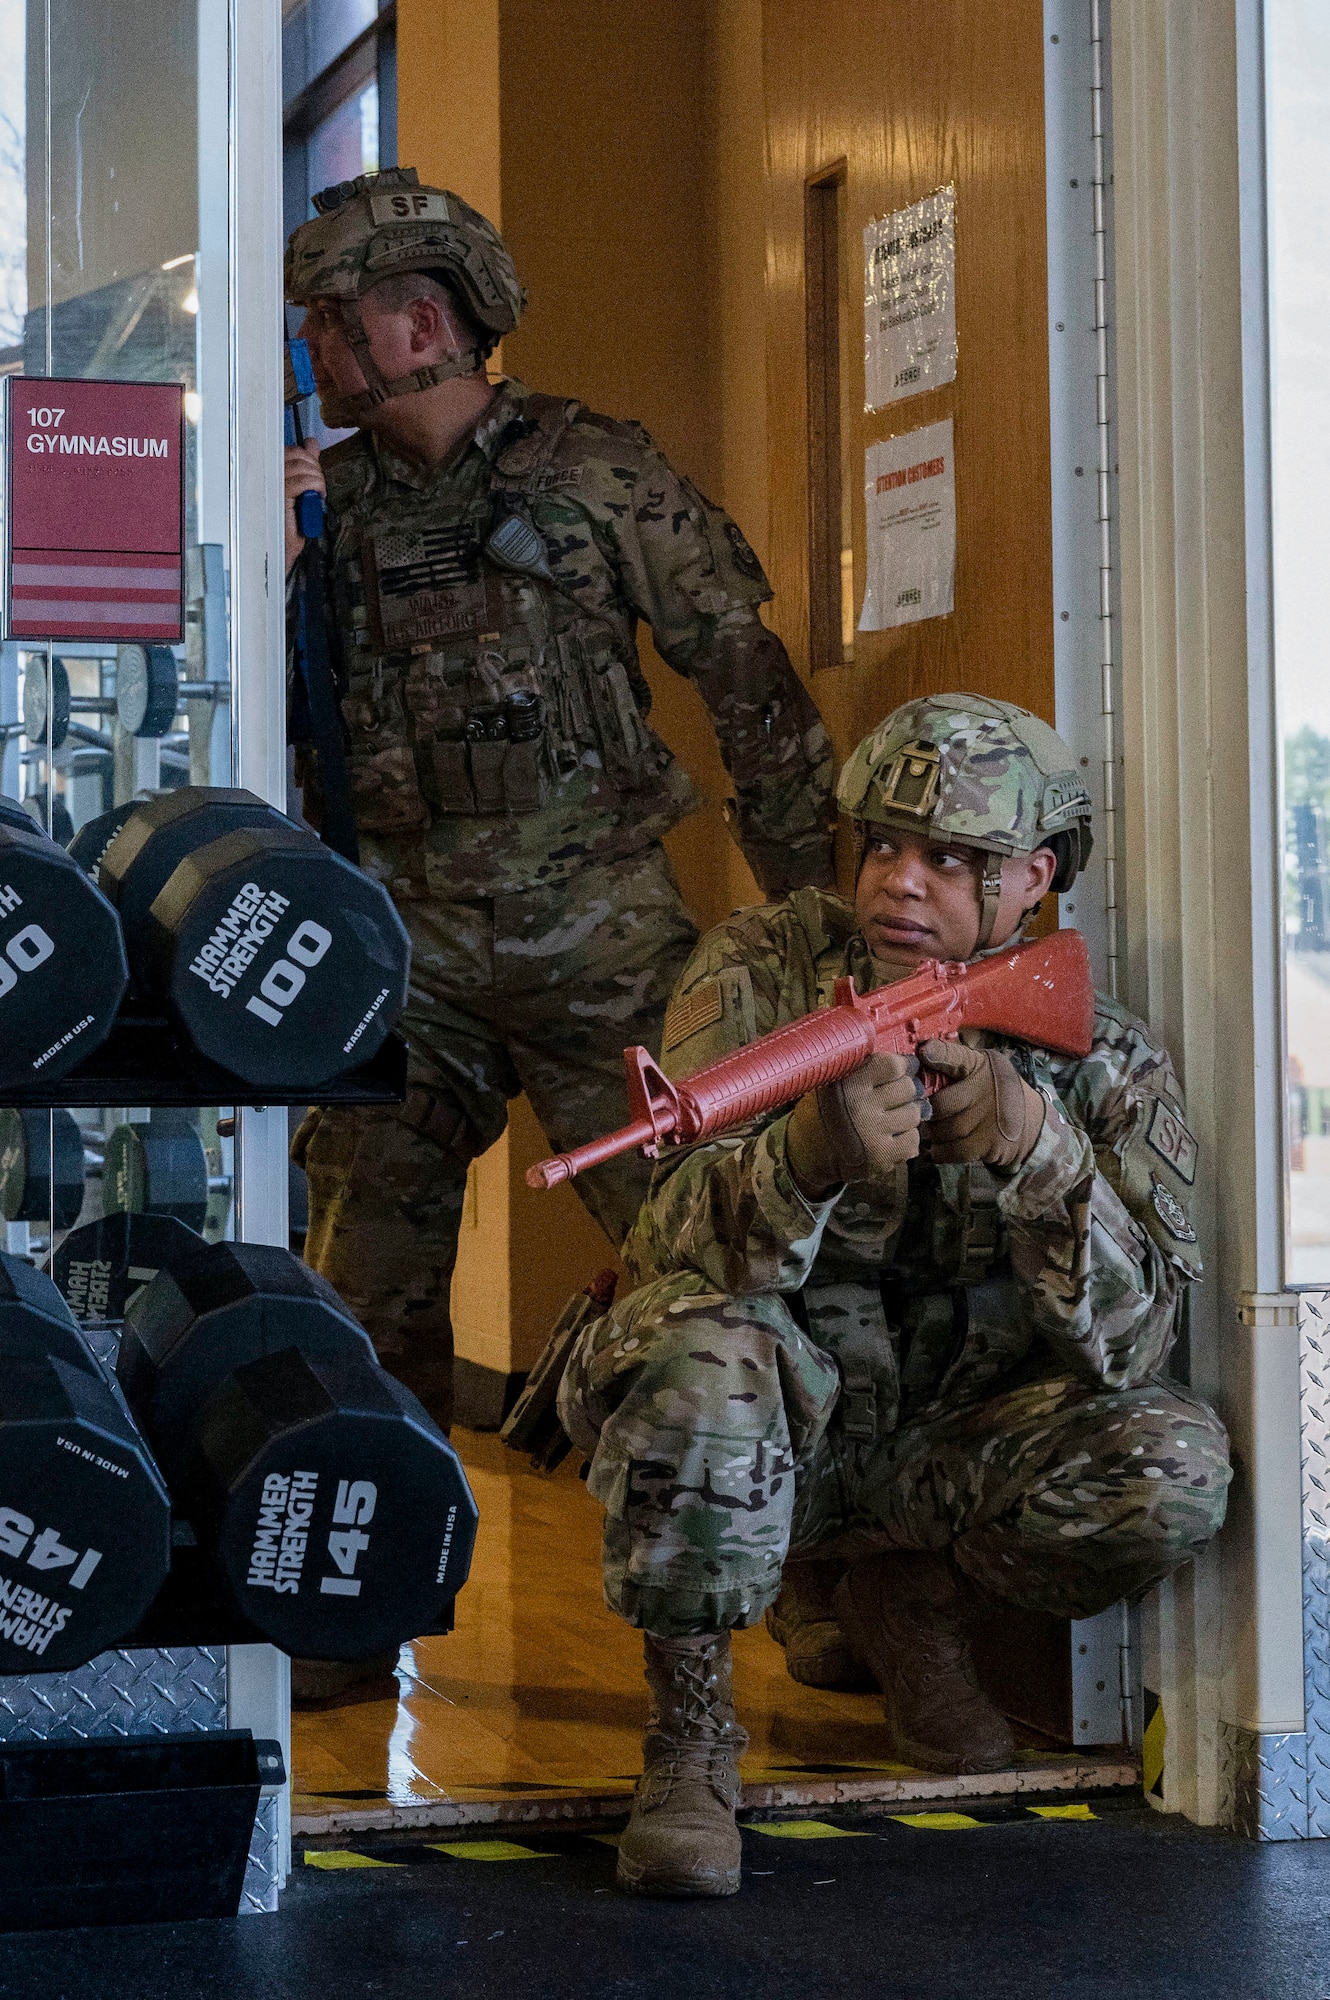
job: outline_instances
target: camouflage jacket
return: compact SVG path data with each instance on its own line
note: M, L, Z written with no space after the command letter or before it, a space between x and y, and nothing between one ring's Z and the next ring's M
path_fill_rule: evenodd
M795 1314L831 1335L842 1361L858 1340L864 1365L863 1392L876 1400L878 1429L925 1410L980 1398L998 1378L1044 1360L1111 1387L1133 1386L1160 1369L1173 1342L1181 1288L1201 1273L1188 1208L1197 1155L1169 1058L1138 1020L1105 996L1097 996L1093 1050L1079 1061L967 1031L977 1045L1006 1047L1024 1077L1049 1100L1044 1128L1029 1158L1015 1170L912 1162L887 1183L850 1186L822 1204L807 1202L792 1181L785 1153L787 1114L664 1158L624 1254L638 1278L692 1270L724 1293L793 1293ZM675 988L663 1036L663 1068L678 1077L830 1001L834 979L849 972L861 992L874 983L869 955L850 903L807 888L779 905L743 910L704 936Z
M651 697L635 649L637 620L648 622L661 656L703 694L736 793L727 815L767 894L831 880L832 751L816 708L757 608L772 595L757 559L736 525L669 466L643 429L506 381L474 436L448 461L431 469L410 463L363 430L324 453L329 509L325 543L346 672L344 702L354 808L366 865L379 874L422 873L430 891L464 898L555 885L581 867L638 851L700 803L689 778L647 723Z

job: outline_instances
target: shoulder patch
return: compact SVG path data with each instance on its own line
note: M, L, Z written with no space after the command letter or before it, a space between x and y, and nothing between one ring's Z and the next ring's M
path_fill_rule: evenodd
M1198 1152L1197 1143L1185 1124L1178 1110L1161 1096L1155 1100L1146 1137L1147 1145L1190 1187L1195 1181Z
M733 561L742 574L756 581L766 581L758 557L736 523L727 519L725 523L725 533L728 539Z
M1187 1244L1196 1244L1197 1235L1181 1202L1162 1182L1155 1180L1152 1184L1151 1198L1156 1213L1169 1235L1179 1242Z
M719 1021L724 1013L721 983L718 978L706 981L688 993L671 1001L665 1017L661 1054L667 1053L697 1033Z

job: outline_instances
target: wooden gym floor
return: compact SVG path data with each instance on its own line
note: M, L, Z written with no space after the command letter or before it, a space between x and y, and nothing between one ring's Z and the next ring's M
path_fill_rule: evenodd
M575 1454L553 1475L538 1474L489 1434L454 1433L480 1508L480 1529L470 1580L457 1600L457 1631L403 1648L398 1670L399 1697L294 1715L292 1752L294 1829L308 1835L404 1826L584 1821L623 1814L640 1762L645 1700L640 1637L604 1608L599 1575L600 1510L578 1478ZM969 1779L936 1777L888 1761L877 1699L802 1688L787 1677L781 1650L761 1628L735 1635L735 1698L752 1741L743 1767L747 1807L1091 1789L1136 1784L1136 1769L1126 1753L1024 1753L1011 1773Z

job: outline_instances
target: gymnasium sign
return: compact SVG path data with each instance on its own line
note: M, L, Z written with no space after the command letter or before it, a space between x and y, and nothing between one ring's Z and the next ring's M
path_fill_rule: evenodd
M6 523L4 617L6 638L20 641L59 640L180 642L183 638L184 412L181 386L12 376L5 379Z

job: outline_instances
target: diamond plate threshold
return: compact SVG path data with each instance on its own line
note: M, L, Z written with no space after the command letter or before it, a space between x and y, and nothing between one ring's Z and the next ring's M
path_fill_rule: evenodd
M742 1810L924 1802L1127 1790L1140 1786L1139 1767L1130 1752L1112 1750L1075 1753L1024 1752L1008 1771L968 1776L941 1776L890 1763L806 1766L748 1771L743 1789ZM306 1837L431 1827L572 1825L624 1817L634 1781L627 1777L594 1786L518 1784L460 1789L450 1795L393 1800L386 1795L294 1794L292 1832Z

